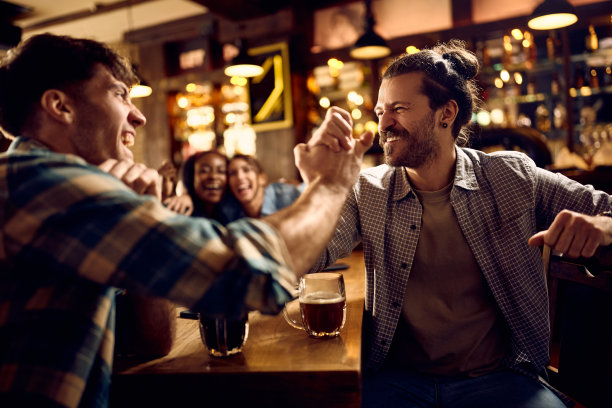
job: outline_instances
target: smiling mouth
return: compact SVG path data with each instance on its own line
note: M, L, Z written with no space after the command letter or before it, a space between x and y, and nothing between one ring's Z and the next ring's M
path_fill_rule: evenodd
M211 182L213 183L207 183L203 185L204 190L208 191L212 191L214 192L223 190L221 184L216 182Z
M122 133L121 140L122 144L127 147L131 147L134 146L135 142L135 138L133 134L129 133L124 133L123 135Z
M250 185L242 185L237 188L237 190L240 194L241 193L243 192L251 189Z

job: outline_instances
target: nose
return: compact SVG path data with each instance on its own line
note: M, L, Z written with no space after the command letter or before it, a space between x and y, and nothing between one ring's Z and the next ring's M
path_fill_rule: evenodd
M386 111L384 111L380 114L379 118L379 122L378 127L379 127L379 131L385 131L389 130L394 127L395 121L394 119L393 119L391 114Z
M146 118L142 112L134 106L133 105L130 111L129 115L128 120L133 127L136 128L140 126L144 126L146 123Z

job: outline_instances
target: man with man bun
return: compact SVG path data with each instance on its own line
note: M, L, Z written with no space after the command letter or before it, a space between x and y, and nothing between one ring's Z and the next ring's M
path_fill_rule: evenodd
M384 149L386 164L363 171L350 193L329 246L311 271L316 271L349 254L358 243L363 243L366 271L366 289L363 341L364 368L363 407L562 407L567 400L545 382L549 353L548 298L540 248L543 242L571 257L590 257L612 243L612 196L535 166L526 155L516 152L485 153L459 146L467 140L467 126L479 102L475 78L479 67L477 58L460 41L454 40L411 55L404 55L393 62L383 75L375 111L379 121L380 143ZM333 106L308 145L324 144L341 151L352 128L351 114Z

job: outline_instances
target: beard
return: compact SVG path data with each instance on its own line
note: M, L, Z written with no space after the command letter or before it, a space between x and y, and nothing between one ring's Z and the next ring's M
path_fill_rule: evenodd
M391 166L398 167L418 168L426 166L431 163L437 158L440 147L439 143L434 134L434 114L431 112L413 127L417 130L410 132L405 128L380 131L380 143L384 151L385 163ZM386 140L392 137L399 137L398 141L391 144L385 144Z

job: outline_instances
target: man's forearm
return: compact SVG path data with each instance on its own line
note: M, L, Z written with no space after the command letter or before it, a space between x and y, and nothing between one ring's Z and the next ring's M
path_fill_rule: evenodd
M345 187L331 186L317 179L307 186L303 193L293 205L277 212L263 219L277 229L284 240L292 259L294 271L298 277L307 272L328 243L335 229L343 205L350 189Z

